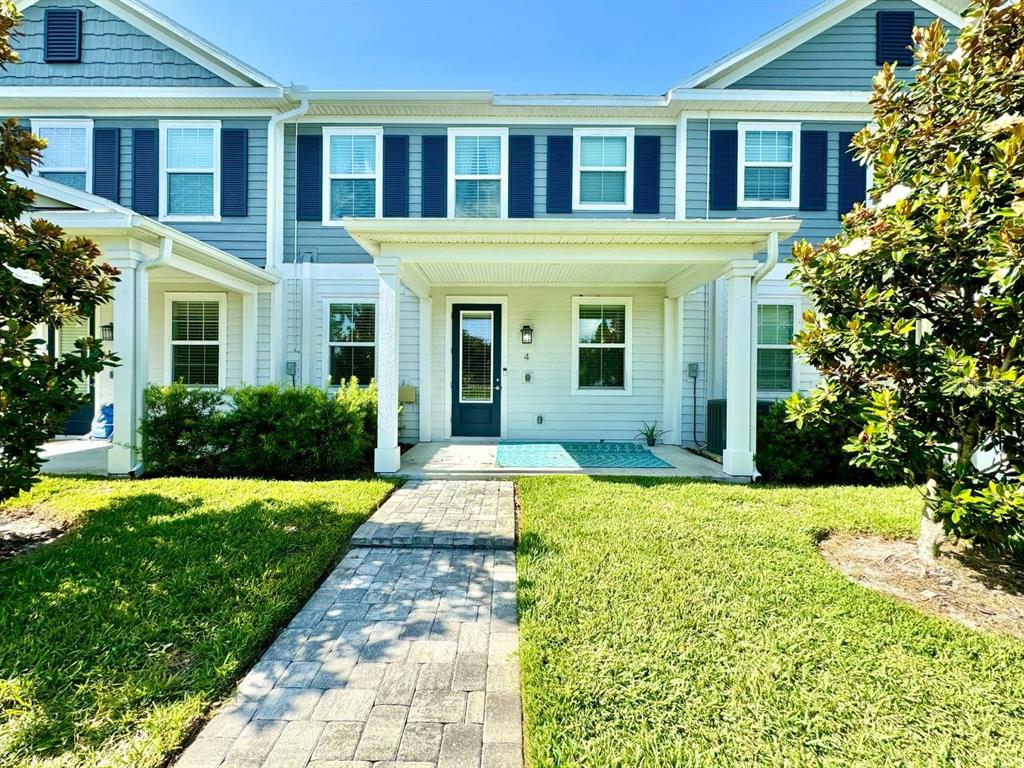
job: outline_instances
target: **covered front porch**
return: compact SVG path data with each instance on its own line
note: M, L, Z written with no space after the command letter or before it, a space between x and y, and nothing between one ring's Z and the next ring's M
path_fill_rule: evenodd
M109 443L100 440L93 449L84 439L49 443L44 453L50 471L95 472L101 463L109 474L129 474L142 470L140 429L145 386L182 380L196 386L224 386L253 383L270 378L270 349L258 345L258 334L269 339L271 294L278 277L184 233L107 200L33 175L18 182L36 193L34 208L28 217L41 216L63 228L68 235L88 237L98 243L104 261L120 270L111 301L99 307L84 332L101 339L105 349L117 355L118 364L88 382L91 403L78 436L87 429L92 415L106 405L113 404L113 434Z
M657 220L431 220L355 219L346 221L349 233L373 256L379 283L377 302L377 380L380 404L375 469L384 473L426 472L464 456L464 471L483 471L488 460L478 449L459 446L480 437L496 445L509 442L554 442L631 443L645 423L658 428L659 449L676 449L684 442L681 416L686 378L684 344L695 332L684 306L688 294L721 277L729 306L724 318L727 419L722 465L696 467L678 452L672 472L750 478L754 473L754 381L753 304L756 282L777 259L779 242L796 232L800 222L790 219L699 221ZM402 457L398 413L401 404L416 403L419 445ZM402 290L412 291L418 302L414 325L402 318ZM409 359L414 354L419 367L414 387L409 386ZM490 470L529 469L498 463ZM435 450L423 444L443 444Z

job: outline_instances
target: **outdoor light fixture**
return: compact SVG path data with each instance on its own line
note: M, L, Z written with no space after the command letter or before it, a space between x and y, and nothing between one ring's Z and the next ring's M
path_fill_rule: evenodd
M114 337L114 326L112 322L101 326L101 339L104 341L113 341Z
M524 345L528 344L532 344L533 340L533 331L532 327L528 325L524 325L521 329L521 341Z

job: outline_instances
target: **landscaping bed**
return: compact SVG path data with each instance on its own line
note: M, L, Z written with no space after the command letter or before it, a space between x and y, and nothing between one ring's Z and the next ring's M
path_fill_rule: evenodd
M519 603L528 759L531 765L826 766L1002 766L1019 764L1024 747L1024 642L1005 634L972 630L851 582L820 555L816 544L832 532L863 533L890 539L911 539L918 521L921 497L909 489L844 487L796 489L643 479L559 477L522 479L520 486Z
M31 492L0 507L0 515L12 520L38 510L68 532L56 541L0 563L0 766L156 766L164 764L214 702L231 692L234 682L297 610L342 553L355 529L389 493L394 484L377 480L305 483L171 478L134 481L47 478Z

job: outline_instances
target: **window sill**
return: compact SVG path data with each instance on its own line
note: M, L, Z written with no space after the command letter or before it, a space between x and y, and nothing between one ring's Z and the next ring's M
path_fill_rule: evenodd
M737 202L737 208L784 208L799 209L799 200L771 200L767 201L747 200L741 200Z
M611 396L615 397L630 396L632 393L631 388L586 388L574 387L572 390L572 395L595 396Z
M216 223L221 221L220 215L200 216L172 215L162 215L157 221L171 223Z
M573 206L573 212L629 212L632 207L625 203L608 204L603 203L578 203Z

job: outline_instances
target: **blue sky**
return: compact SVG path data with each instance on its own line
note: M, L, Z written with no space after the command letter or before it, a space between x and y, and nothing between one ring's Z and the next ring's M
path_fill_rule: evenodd
M816 0L479 0L148 0L152 6L281 82L336 89L483 89L501 93L588 93L661 94L679 80L813 6Z

